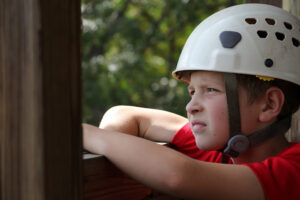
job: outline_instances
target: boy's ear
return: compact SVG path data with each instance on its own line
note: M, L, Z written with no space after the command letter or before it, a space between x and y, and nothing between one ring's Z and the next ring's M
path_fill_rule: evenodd
M261 111L259 116L259 120L262 122L268 122L274 119L278 116L282 109L285 99L285 97L281 89L280 89L276 87L270 87L265 93L264 101L262 103Z

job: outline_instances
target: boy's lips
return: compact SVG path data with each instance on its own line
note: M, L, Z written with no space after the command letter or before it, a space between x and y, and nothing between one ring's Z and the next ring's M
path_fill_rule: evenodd
M191 127L193 131L193 132L198 133L204 130L206 127L207 126L205 122L198 120L194 120L192 121L191 122Z

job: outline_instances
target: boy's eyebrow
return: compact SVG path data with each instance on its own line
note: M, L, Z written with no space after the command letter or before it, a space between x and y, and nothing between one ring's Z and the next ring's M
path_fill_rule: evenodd
M187 88L187 90L191 90L193 87L194 86L188 85Z

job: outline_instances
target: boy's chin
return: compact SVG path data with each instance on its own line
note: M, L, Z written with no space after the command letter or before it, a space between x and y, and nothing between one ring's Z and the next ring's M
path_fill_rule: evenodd
M210 144L206 142L207 143L203 142L197 142L196 140L196 144L198 148L199 149L203 151L216 151L221 149L224 148L224 145L212 144Z

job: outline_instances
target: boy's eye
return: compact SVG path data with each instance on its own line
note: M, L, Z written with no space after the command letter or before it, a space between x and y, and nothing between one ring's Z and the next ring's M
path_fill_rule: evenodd
M207 88L207 92L217 92L218 90L214 88Z
M190 90L189 92L190 96L194 95L195 91L194 90Z

